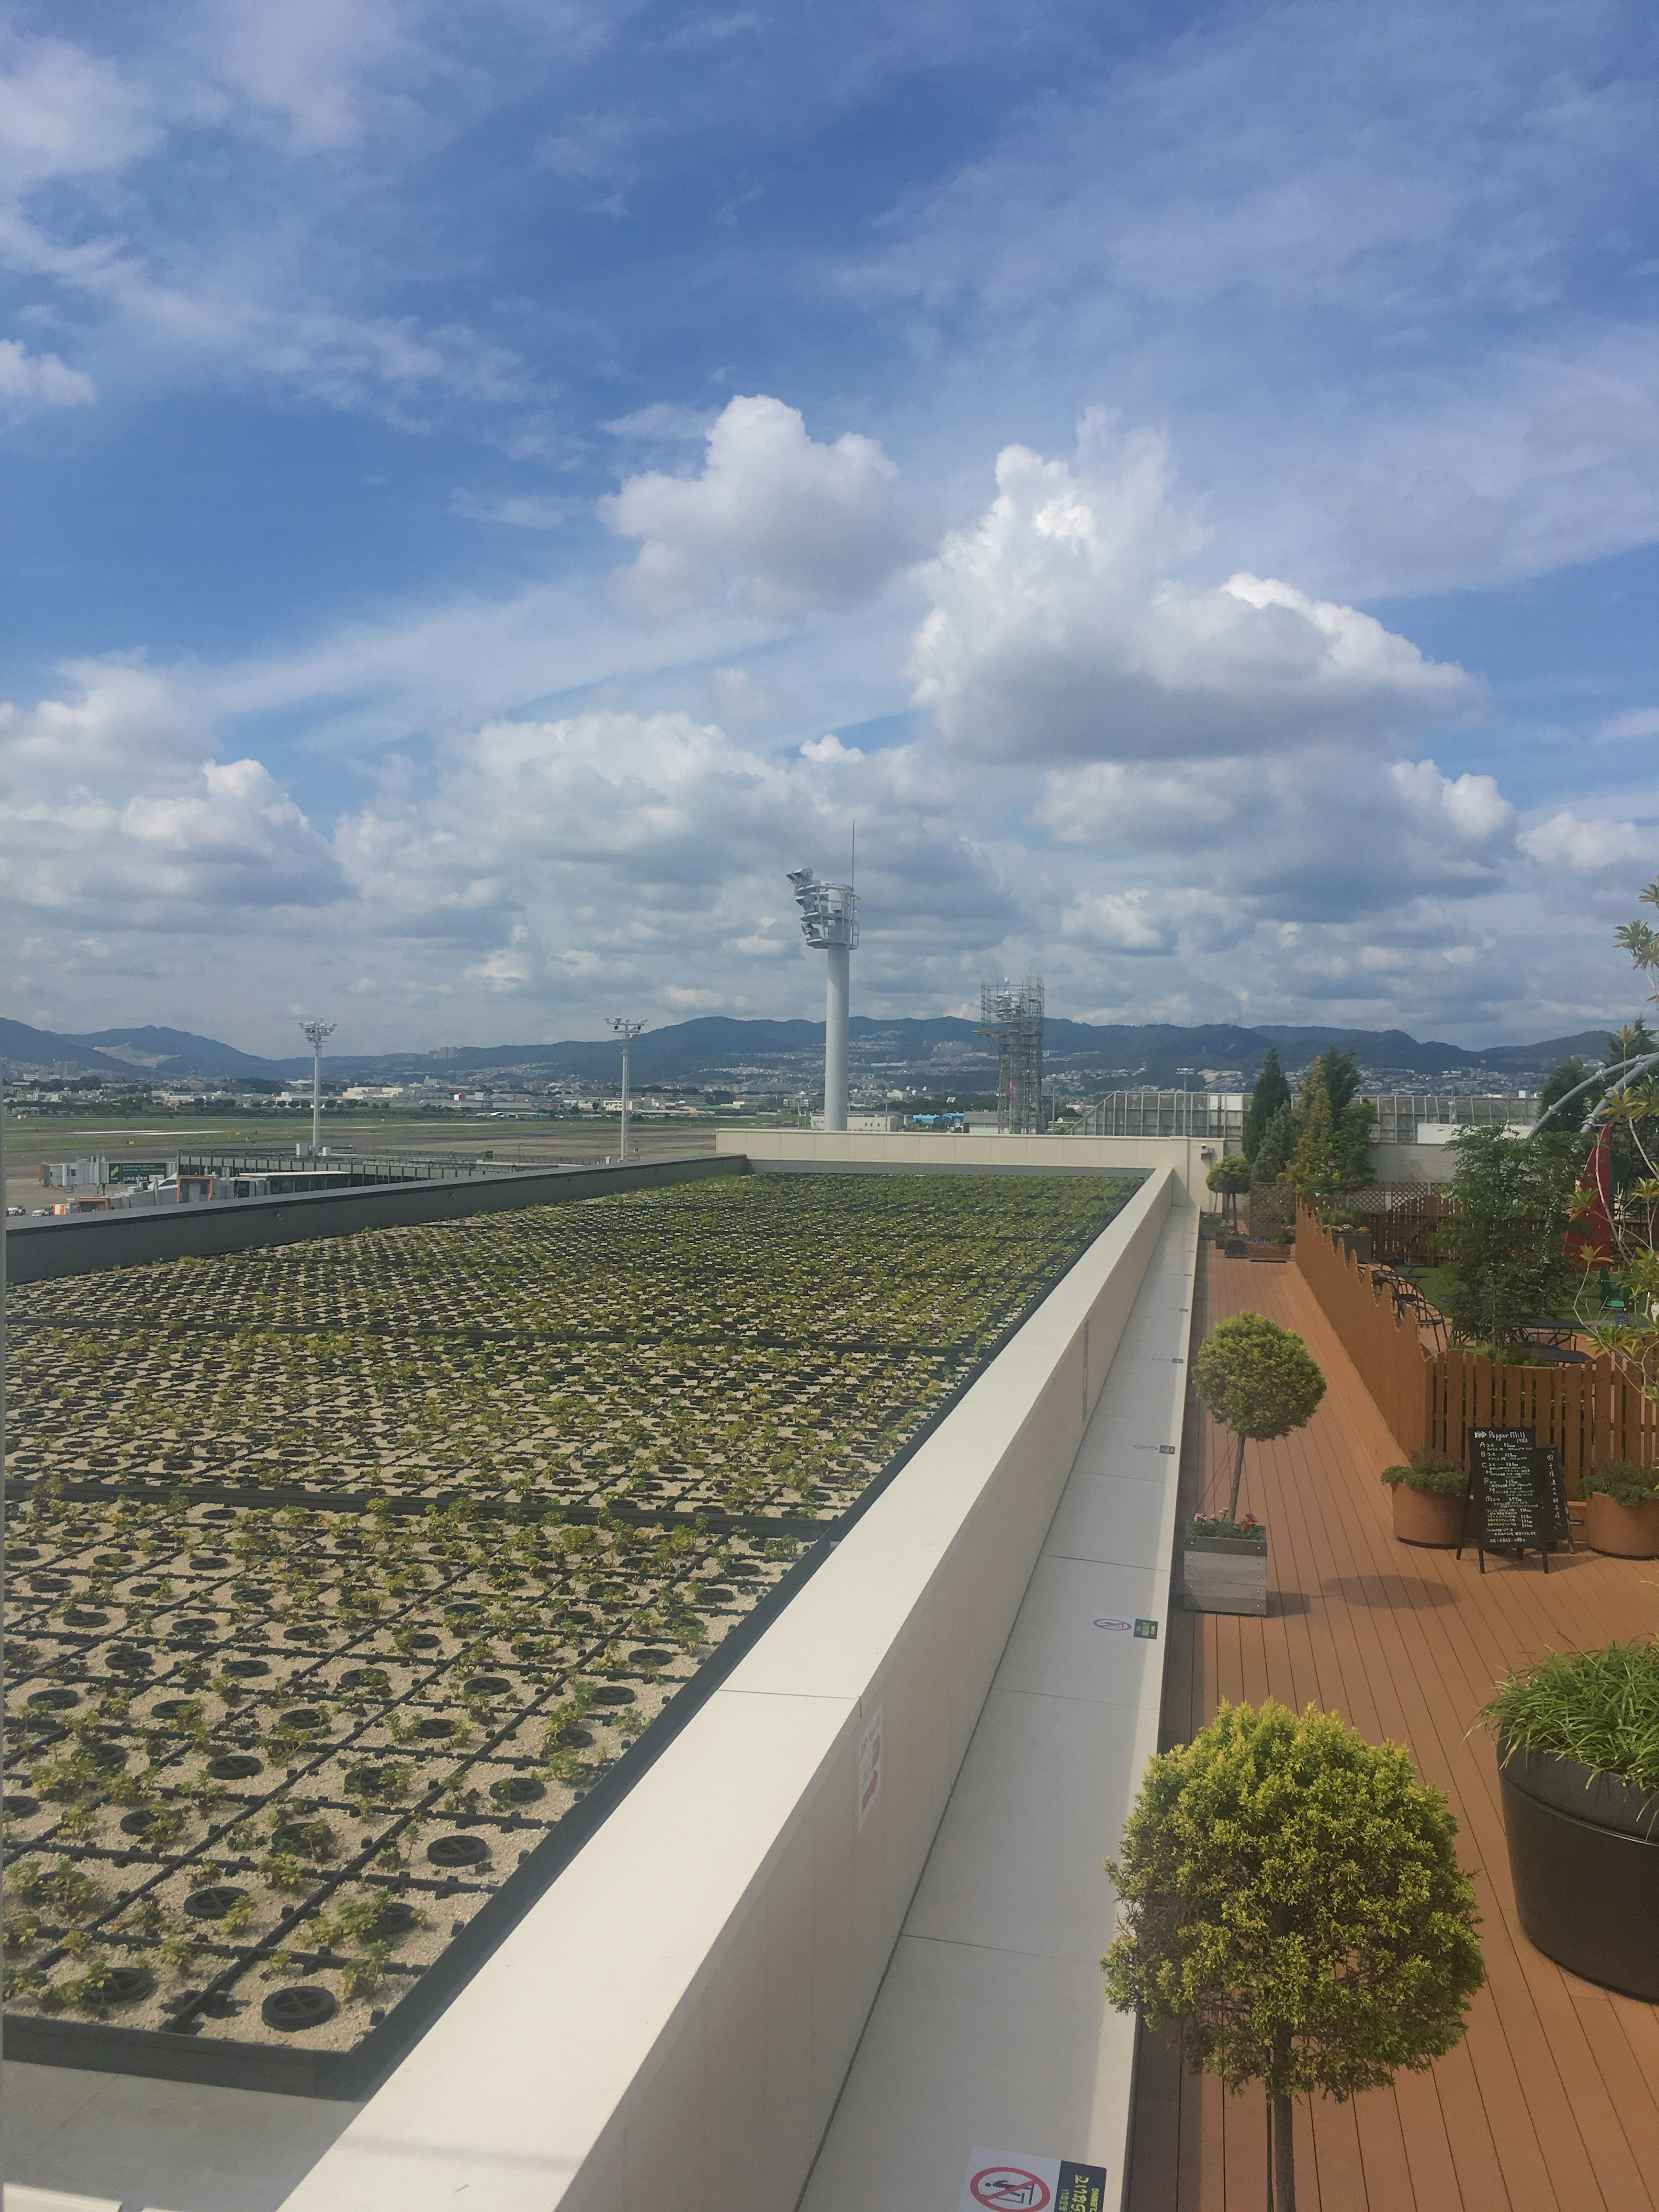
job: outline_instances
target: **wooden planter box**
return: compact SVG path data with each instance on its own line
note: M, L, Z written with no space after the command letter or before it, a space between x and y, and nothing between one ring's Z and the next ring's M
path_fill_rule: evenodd
M1267 1613L1267 1541L1265 1534L1255 1537L1188 1537L1182 1540L1183 1580L1188 1609L1201 1613L1265 1616Z
M1500 1791L1514 1889L1522 1929L1535 1947L1575 1975L1648 2002L1659 2003L1659 1796L1647 1796L1619 1778L1596 1774L1570 1758L1516 1750L1499 1744Z
M1659 1559L1659 1501L1625 1505L1602 1492L1592 1492L1584 1501L1584 1528L1587 1541L1593 1549L1607 1555L1634 1559Z
M1462 1540L1466 1499L1461 1495L1448 1497L1414 1490L1402 1481L1392 1486L1393 1534L1398 1540L1424 1547L1455 1548Z
M1279 1263L1286 1263L1293 1257L1294 1246L1261 1242L1252 1242L1248 1249L1250 1260Z

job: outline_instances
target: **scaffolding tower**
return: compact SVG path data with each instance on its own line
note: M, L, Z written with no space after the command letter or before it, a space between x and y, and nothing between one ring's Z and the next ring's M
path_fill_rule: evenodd
M1005 979L1000 985L982 984L980 1034L994 1040L998 1049L998 1132L1036 1134L1043 1129L1042 1079L1044 988L1042 978L1028 975L1016 987Z

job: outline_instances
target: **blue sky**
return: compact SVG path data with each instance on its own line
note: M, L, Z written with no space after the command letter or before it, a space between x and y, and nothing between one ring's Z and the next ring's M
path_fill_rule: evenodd
M54 1027L156 1019L285 1049L298 1012L332 1013L353 1048L597 1033L606 1013L815 1012L822 977L797 940L783 871L842 867L855 818L866 919L854 1003L872 1012L961 1011L985 974L1036 967L1056 1009L1088 1018L1326 1020L1481 1041L1562 1033L1639 1002L1611 932L1659 867L1659 251L1656 19L1639 5L1161 7L848 3L837 8L197 2L0 9L0 421L5 487L0 668L0 836L9 894L8 1010Z

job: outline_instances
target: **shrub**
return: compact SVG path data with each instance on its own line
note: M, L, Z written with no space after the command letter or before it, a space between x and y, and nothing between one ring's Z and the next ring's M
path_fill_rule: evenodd
M1632 1462L1615 1457L1606 1461L1581 1480L1580 1496L1601 1493L1625 1505L1659 1503L1659 1470L1638 1468Z
M1659 1647L1653 1643L1615 1643L1593 1651L1552 1652L1506 1676L1480 1717L1507 1741L1528 1751L1568 1756L1596 1771L1616 1775L1644 1790L1659 1791Z
M1261 2081L1270 2106L1268 2202L1277 2166L1281 2212L1295 2212L1291 2098L1317 2090L1339 2100L1389 2082L1400 2068L1419 2071L1460 2041L1469 1998L1484 1981L1473 1888L1455 1856L1455 1823L1441 1793L1419 1784L1401 1747L1370 1745L1337 1716L1310 1708L1300 1717L1271 1700L1260 1708L1225 1705L1191 1742L1152 1759L1109 1874L1121 1897L1121 1931L1103 1960L1109 2001L1120 2010L1139 2009L1152 2032L1177 2031L1187 2066L1215 2073L1232 2089Z
M1382 1471L1381 1480L1390 1487L1401 1486L1428 1495L1450 1497L1462 1494L1468 1480L1464 1471L1458 1464L1431 1448L1424 1448L1413 1453L1407 1463L1389 1467Z

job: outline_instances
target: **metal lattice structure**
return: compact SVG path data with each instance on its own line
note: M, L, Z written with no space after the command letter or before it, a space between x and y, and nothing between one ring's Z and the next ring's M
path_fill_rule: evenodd
M1044 987L1042 978L1028 975L1016 987L1005 979L1000 985L982 984L980 1033L995 1041L998 1050L998 1132L1037 1133L1043 1128L1042 1083Z

